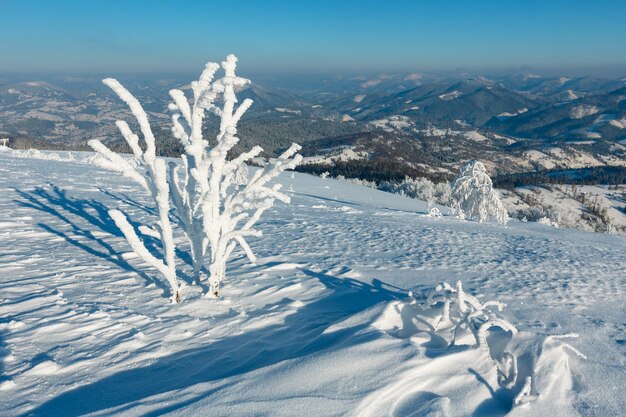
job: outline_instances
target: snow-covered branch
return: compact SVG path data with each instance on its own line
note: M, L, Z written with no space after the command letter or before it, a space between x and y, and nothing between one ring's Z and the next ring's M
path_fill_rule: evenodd
M177 303L180 299L180 286L176 276L175 247L172 228L169 217L170 205L170 189L167 179L167 168L163 159L157 157L155 139L148 120L147 115L137 99L116 80L108 78L102 82L111 88L129 107L139 124L146 146L146 151L142 150L139 144L139 138L124 121L117 121L116 124L132 151L139 167L132 164L128 160L112 151L98 140L90 140L89 145L101 156L93 162L103 168L118 172L132 179L148 192L156 205L158 220L153 227L145 226L141 229L150 231L149 236L160 240L165 251L163 260L156 259L146 248L144 244L121 212L112 209L110 213L116 224L122 231L132 248L145 262L159 270L169 283L172 291L172 299Z

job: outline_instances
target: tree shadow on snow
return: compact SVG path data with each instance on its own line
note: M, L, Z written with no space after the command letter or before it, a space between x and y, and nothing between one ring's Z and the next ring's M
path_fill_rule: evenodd
M127 205L135 208L144 212L149 215L157 215L156 210L152 208L150 208L125 194L126 193L114 193L98 186L99 191L114 200L122 202Z
M7 360L10 354L10 353L3 340L4 329L0 329L0 384L1 384L10 378L4 374L4 367L3 369L4 364Z
M280 323L217 340L209 344L156 359L150 364L144 367L121 371L93 383L62 394L28 412L24 416L77 416L113 408L119 413L129 409L142 399L164 393L183 389L201 383L205 383L244 374L291 359L303 357L332 349L369 326L368 323L327 332L331 326L378 303L403 298L404 294L387 288L382 282L376 281L371 285L351 278L340 278L324 273L302 269L301 271L312 279L316 279L327 288L323 297L303 306ZM170 401L170 405L143 415L155 416L175 410L209 396L235 382L224 381L221 385L178 403ZM378 336L376 331L358 334L359 342L364 342ZM265 311L256 311L255 315L262 317Z
M319 196L319 195L308 194L306 193L295 192L292 194L310 198L315 200L319 200L341 204L345 204L360 207L367 207L381 209L389 211L394 212L405 214L415 215L428 214L424 211L411 210L403 209L388 207L383 207L365 204L352 201Z
M58 230L43 222L36 224L41 228L50 233L60 237L70 244L92 255L112 263L123 270L135 272L148 283L154 283L168 295L171 289L160 280L154 278L129 264L122 255L124 251L117 250L103 237L98 236L94 231L107 233L123 239L123 235L109 215L107 206L96 200L76 198L68 195L67 191L55 186L51 186L51 191L43 187L38 187L29 192L13 189L23 200L13 200L20 206L34 209L52 216L71 228L69 233ZM154 254L159 252L160 244L157 240L148 236L142 236L144 242L147 249ZM187 263L191 262L188 255L182 252L177 254ZM187 281L191 280L188 276L181 274L183 279ZM129 220L136 230L138 224ZM129 246L119 246L129 250ZM149 208L144 210L149 212Z

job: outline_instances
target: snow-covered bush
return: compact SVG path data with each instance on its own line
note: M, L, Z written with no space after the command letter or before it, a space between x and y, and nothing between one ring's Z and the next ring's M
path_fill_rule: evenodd
M412 178L407 176L401 182L388 181L384 181L379 184L377 188L382 191L394 193L428 202L446 206L450 206L452 202L451 197L451 189L450 184L445 182L435 184L427 178Z
M182 90L171 89L172 132L185 148L180 163L170 162L168 171L164 160L157 157L154 138L145 112L137 100L114 79L103 80L129 106L139 125L146 143L145 152L138 146L139 139L122 120L116 123L133 152L139 168L111 151L96 139L89 143L103 158L98 160L101 166L121 173L134 180L147 190L156 203L159 219L154 228L147 229L149 235L158 237L163 243L165 254L164 263L151 258L134 231L124 223L125 217L116 211L112 216L137 254L164 274L178 294L172 230L168 216L170 199L175 210L177 221L190 245L194 276L198 281L207 278L200 273L205 262L209 259L209 273L210 295L219 296L219 287L225 276L226 262L238 244L253 263L255 258L246 240L250 236L260 236L261 232L253 228L264 212L271 207L276 199L289 203L289 197L281 192L279 184L272 185L268 183L285 170L294 168L302 159L297 153L301 146L294 144L278 158L249 176L246 164L263 151L257 146L231 160L227 159L228 153L239 141L236 124L251 105L253 100L247 99L237 106L236 92L248 84L248 80L235 75L237 58L230 54L221 65L225 76L214 80L220 64L208 63L199 79L191 84L192 98L187 98ZM213 143L203 137L204 116L212 114L220 118L219 130Z
M412 178L407 176L401 181L383 181L378 184L374 181L363 180L356 178L347 178L342 175L338 175L336 179L386 192L397 194L425 201L431 204L437 204L447 206L452 205L451 191L451 187L449 183L445 182L435 184L427 178ZM328 177L327 172L320 175L323 178Z
M376 182L357 178L347 178L343 175L339 175L335 178L338 180L347 182L353 184L363 186L368 188L377 189L377 185Z
M429 212L427 216L428 216L432 218L438 219L443 217L441 211L436 207L430 207Z
M509 213L511 217L517 218L523 221L541 222L557 227L575 228L583 230L591 230L582 220L580 215L568 208L564 206L547 203L543 198L537 198L526 192L518 192L517 195L527 206L520 208L514 205L509 205Z
M448 207L453 203L452 196L452 192L451 188L450 183L446 182L436 183L434 190L434 199L437 204L443 205Z
M225 275L226 262L237 244L241 246L252 263L256 260L246 240L247 236L260 236L261 232L253 228L263 213L273 205L275 198L288 203L290 197L280 192L281 185L268 185L269 181L285 170L294 168L301 160L301 156L296 154L301 146L294 144L278 158L250 177L247 173L246 163L262 153L262 148L258 146L227 162L227 153L238 143L237 132L237 123L253 102L249 98L236 108L237 99L234 92L251 82L235 75L237 58L230 54L222 65L226 75L222 78L212 81L219 65L209 62L198 81L192 84L192 106L181 90L171 90L170 94L174 101L169 107L174 113L172 117L173 125L172 132L184 147L185 153L182 158L184 175L180 179L178 166L170 164L170 178L173 201L181 220L180 224L190 242L194 264L194 276L199 277L200 268L207 253L210 257L210 276L211 294L219 295L219 286ZM216 143L212 148L202 136L203 119L206 112L220 116L220 125ZM221 97L223 104L221 108L216 105L216 100Z
M558 228L558 223L557 223L553 221L549 218L548 217L544 217L538 220L539 225L540 224Z
M49 151L42 152L36 149L32 148L25 151L15 150L11 150L11 148L5 148L12 152L12 156L20 158L25 158L47 160L65 162L81 162L76 160L71 152L65 152L66 156L64 157L58 153Z
M518 331L512 324L503 319L498 317L492 309L502 311L504 304L497 301L487 301L482 303L475 297L467 293L463 289L461 281L458 281L454 287L445 282L438 285L429 292L425 303L420 307L424 311L428 311L433 331L444 337L450 345L467 342L467 336L471 336L476 347L486 346L486 338L489 328L496 326L514 334Z
M435 187L431 181L425 178L414 178L406 177L402 182L394 182L388 181L382 182L379 186L379 190L390 192L417 199L423 200L429 202L433 202Z
M520 334L515 326L497 314L506 305L497 301L482 302L477 298L465 292L459 280L454 287L444 281L428 292L425 301L420 304L413 297L410 302L415 308L416 322L427 324L427 332L451 346L463 344L482 349L487 353L493 362L497 371L497 381L502 388L510 392L513 406L531 401L535 398L531 393L536 382L534 378L539 376L541 380L540 385L545 386L547 376L547 383L552 384L559 375L542 375L553 370L555 363L549 363L553 358L548 356L542 357L542 349L537 347L556 343L567 360L565 350L570 351L582 358L586 357L571 345L559 340L578 336L576 334L556 335L545 335L537 342L536 334L527 332ZM502 337L492 333L493 328L508 332L510 336ZM488 341L490 334L496 336ZM396 307L398 311L405 311Z
M465 217L474 220L481 222L493 220L505 225L509 219L507 211L499 196L497 191L493 188L492 180L487 173L484 165L478 161L469 161L461 171L460 175L454 182L452 188L452 195L456 202L459 210L463 212Z
M512 212L511 215L516 217L524 221L537 222L544 218L550 218L550 215L546 207L542 206L529 206Z

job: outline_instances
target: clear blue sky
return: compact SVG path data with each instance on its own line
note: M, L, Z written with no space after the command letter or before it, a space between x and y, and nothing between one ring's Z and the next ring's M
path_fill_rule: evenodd
M626 69L626 0L514 1L394 1L341 0L329 1L300 0L284 1L107 0L56 1L50 0L0 0L0 72L129 72L146 73L199 71L207 60L218 60L231 51L239 56L241 65L253 72L318 72L322 73L437 70L457 68L498 68L528 66L538 68L607 67Z

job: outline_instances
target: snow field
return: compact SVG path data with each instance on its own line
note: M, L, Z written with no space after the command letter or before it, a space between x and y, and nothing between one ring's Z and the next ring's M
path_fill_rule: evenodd
M279 178L293 200L291 205L277 204L258 224L264 235L249 241L259 260L252 266L237 249L219 299L205 299L197 286L185 285L179 306L167 302L167 286L153 269L136 257L107 214L107 209L121 208L134 220L155 214L140 189L129 180L91 166L70 162L15 158L4 151L0 161L0 415L174 415L183 416L316 415L373 415L383 416L550 415L619 416L626 405L621 389L626 383L624 368L625 338L626 238L561 229L513 220L506 226L427 217L426 203L338 181L288 173ZM485 350L463 345L448 349L417 325L421 316L408 292L418 297L440 282L461 280L466 291L482 300L496 299L508 304L499 314L520 330L507 344L509 351L542 353L526 356L519 362L533 367L536 383L530 393L536 399L511 409L512 393L499 388L494 361ZM546 335L580 333L579 339L557 340ZM565 341L588 356L586 361L562 346ZM191 264L185 264L181 281L189 283ZM183 235L174 235L180 250L188 250Z

